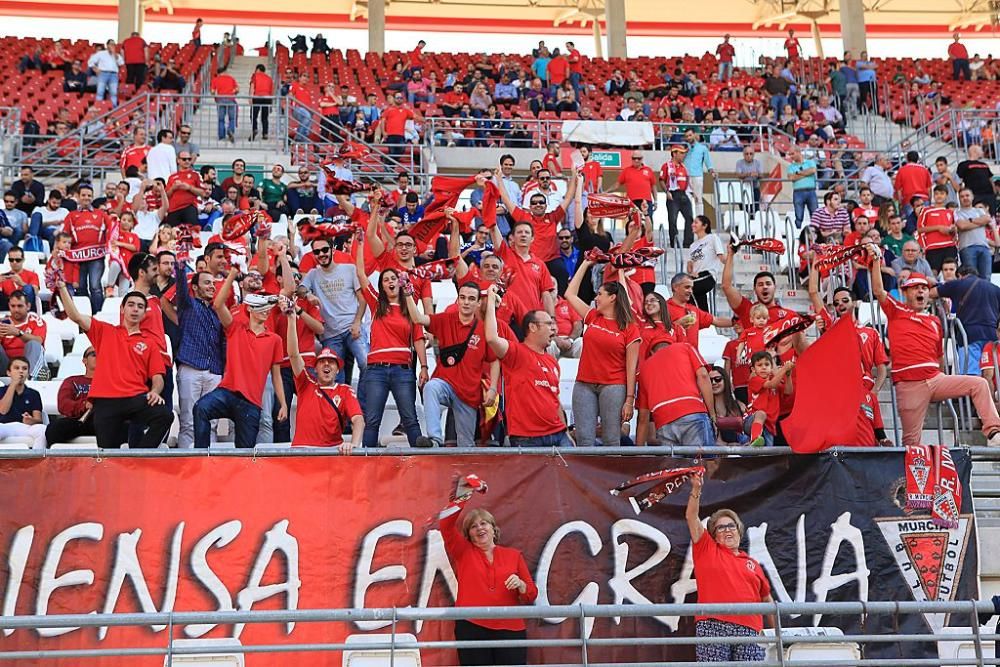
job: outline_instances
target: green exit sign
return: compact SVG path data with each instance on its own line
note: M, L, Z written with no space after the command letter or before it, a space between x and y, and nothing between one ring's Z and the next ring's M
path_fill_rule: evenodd
M591 155L591 160L595 161L605 168L620 168L622 163L621 157L621 153L617 151L594 151Z

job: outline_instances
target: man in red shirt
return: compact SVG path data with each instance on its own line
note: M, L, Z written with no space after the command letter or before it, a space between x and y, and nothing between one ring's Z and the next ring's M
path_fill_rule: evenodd
M668 234L671 247L676 247L678 213L683 217L682 228L683 247L687 248L691 246L694 240L692 227L694 219L694 210L688 191L690 184L690 179L683 161L688 149L683 145L676 145L671 147L671 158L662 165L659 176L659 182L664 190L668 215Z
M184 150L177 157L178 171L171 175L167 181L166 192L168 199L168 214L164 222L175 227L182 224L199 226L198 209L198 198L207 196L208 191L198 171L192 168L192 156L190 151Z
M583 322L582 318L563 297L558 297L555 306L556 335L548 349L549 354L555 357L579 358L582 350L582 342Z
M564 44L567 52L566 58L569 64L570 80L578 101L581 99L581 84L583 73L583 59L581 53L576 48L574 42L568 41Z
M123 149L119 164L122 178L127 178L129 167L135 167L140 172L144 172L143 165L150 150L147 140L146 130L141 127L137 127L133 133L133 144Z
M412 51L408 53L408 58L407 62L409 70L417 70L423 68L422 56L422 52L426 45L425 40L419 40L416 46Z
M269 133L269 114L274 93L274 81L266 72L266 67L262 64L258 64L249 82L249 90L251 97L251 122L252 126L251 141L256 139L258 128L258 117L260 120L263 140L267 142Z
M555 48L552 53L552 58L549 62L546 70L548 79L548 83L554 94L557 89L562 86L563 82L569 77L570 71L570 62L564 57L559 49Z
M859 200L858 205L852 212L852 219L856 219L861 216L865 217L870 221L877 221L879 214L879 208L873 204L874 194L868 186L862 185L859 189ZM905 204L909 206L909 199Z
M519 223L527 223L530 227L532 239L530 250L525 248L523 254L518 247L517 254L526 260L529 254L544 263L552 277L556 280L559 293L564 293L569 280L565 265L559 257L559 249L556 235L566 218L566 212L574 198L578 179L578 169L574 167L564 198L554 210L547 212L548 198L542 191L532 191L527 197L529 205L527 209L517 206L507 191L498 168L495 172L494 183L499 191L501 201L510 213L513 234ZM533 298L523 302L530 309L535 308L531 304L535 302ZM494 228L494 243L496 248L499 231ZM548 303L544 308L551 316L553 309ZM515 248L517 243L515 234Z
M552 447L573 445L567 435L559 397L560 370L557 360L546 351L556 332L555 321L551 315L539 310L531 310L523 320L524 343L500 335L496 314L497 300L497 286L489 286L485 316L485 340L500 363L504 381L505 415L510 443L513 447L536 446Z
M953 80L959 81L963 75L966 81L971 81L971 71L969 63L969 57L967 49L960 41L960 34L956 31L953 35L953 41L948 48L948 56L952 59Z
M137 90L145 84L148 58L148 45L138 32L132 32L130 36L121 42L122 54L126 69L126 84L133 84Z
M988 446L1000 446L1000 419L987 381L981 377L962 375L948 375L942 372L943 358L943 335L940 321L935 314L925 312L930 305L930 284L923 274L913 273L899 286L907 303L901 303L888 295L883 285L881 274L881 256L877 249L870 246L870 253L873 259L871 271L872 290L886 315L888 323L888 340L893 360L891 374L896 391L904 445L920 444L925 417L930 403L966 396L970 397L982 424L982 432L988 437Z
M662 340L652 346L652 354L639 364L638 420L635 444L644 445L652 438L659 445L681 445L711 447L715 445L714 423L715 419L714 399L706 363L697 350L687 343ZM651 415L655 426L655 439L650 437L648 430Z
M27 295L29 307L33 307L36 296L40 289L40 283L38 273L24 268L24 252L22 248L15 246L10 249L7 259L10 266L10 271L0 276L0 308L4 308L14 292L20 290Z
M239 269L233 266L215 297L213 307L223 327L226 338L226 362L223 377L218 387L198 400L193 409L196 448L208 448L210 444L212 419L232 419L235 426L235 447L240 448L255 448L259 431L263 396L268 372L270 372L279 407L277 419L281 422L287 418L287 407L280 372L280 363L284 355L281 338L277 334L267 330L266 325L271 309L277 302L277 297L258 294L247 294L244 300L246 316L234 316L226 304Z
M798 60L801 52L801 46L798 39L794 36L795 34L794 30L788 30L788 37L784 43L784 47L787 53L789 61L793 61Z
M600 193L603 189L603 168L601 164L595 160L591 159L592 151L590 145L582 145L579 149L582 161L583 161L579 168L580 173L583 177L583 205L586 206L586 195L594 193Z
M735 54L735 48L730 42L730 35L725 33L723 42L717 46L715 52L718 58L718 77L720 82L727 82L732 78L733 68L733 62Z
M212 79L210 86L211 91L215 96L217 106L218 128L218 139L221 141L228 138L230 142L234 142L234 137L238 113L237 104L235 96L239 93L239 85L233 77L220 68L216 77Z
M926 260L935 273L939 272L946 259L954 259L958 257L958 241L954 210L946 207L948 192L947 187L939 185L933 188L934 205L922 207L917 220L917 239L924 253Z
M693 289L693 279L686 273L678 273L671 279L671 297L666 301L670 320L674 324L675 332L678 327L683 328L687 342L697 351L699 339L699 330L712 326L725 327L731 327L733 322L732 318L718 317L700 309L692 303Z
M28 299L23 291L17 290L9 296L9 317L0 322L0 368L7 368L10 359L17 357L25 357L29 364L29 378L35 378L45 363L44 345L47 329L45 322L38 314L29 312Z
M306 142L310 136L312 123L312 113L311 109L314 105L313 93L310 87L310 78L308 73L304 71L298 74L298 79L289 86L289 95L294 101L291 107L291 113L298 124L294 137L295 142Z
M121 307L122 324L116 326L95 319L78 311L64 283L58 285L59 295L68 317L87 334L96 352L102 360L95 372L89 395L93 408L93 423L99 448L120 448L125 439L128 423L142 425L147 429L138 445L142 448L157 448L165 438L173 420L173 415L163 400L163 363L155 343L140 328L147 309L146 297L138 292L130 292L124 296Z
M765 305L769 312L769 323L774 323L784 319L792 313L781 306L776 299L776 284L773 274L767 271L761 271L754 276L753 287L756 302L752 302L745 298L733 284L733 262L735 253L730 245L728 249L722 277L722 288L735 317L745 327L750 326L749 312L751 307L757 303Z
M644 157L641 151L634 151L631 156L631 165L622 169L617 184L624 187L626 197L631 200L651 217L655 206L656 180L656 172L650 167L643 164Z
M919 163L919 152L909 150L906 154L906 163L899 168L895 177L894 184L897 202L900 202L901 215L905 217L910 211L909 203L914 196L919 196L926 200L933 186L930 172L926 167ZM877 216L869 219L877 221Z
M103 287L101 281L104 272L107 236L111 221L107 213L92 208L94 190L89 184L82 184L78 191L78 208L67 215L63 223L63 230L71 234L72 238L71 248L79 270L79 294L89 296L93 313L99 312L104 301Z
M418 112L405 105L402 93L397 92L389 98L390 105L382 112L382 116L375 133L375 142L390 144L390 155L401 155L403 151L402 145L406 143L405 135L406 121L416 119L423 119Z
M469 447L475 444L478 419L478 407L495 402L498 390L499 364L486 343L483 323L477 316L480 304L480 288L475 282L466 282L458 288L457 310L429 315L418 310L412 292L405 295L411 322L421 325L439 341L438 362L432 377L423 388L423 400L427 436L422 436L415 441L418 447L439 447L443 441L442 411L447 406L454 419L458 447ZM484 393L482 382L487 365L489 384Z
M534 228L529 221L514 222L510 235L510 244L504 240L496 226L491 229L494 252L506 265L513 276L508 291L526 311L541 309L554 316L557 285L546 263L531 252L534 245ZM536 193L536 198L541 196Z

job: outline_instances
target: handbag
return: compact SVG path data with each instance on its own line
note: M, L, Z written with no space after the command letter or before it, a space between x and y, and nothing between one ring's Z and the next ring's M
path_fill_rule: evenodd
M474 334L477 325L474 321L470 328L469 334L463 343L461 343L439 348L439 357L440 363L446 367L452 367L461 362L468 347L469 342Z

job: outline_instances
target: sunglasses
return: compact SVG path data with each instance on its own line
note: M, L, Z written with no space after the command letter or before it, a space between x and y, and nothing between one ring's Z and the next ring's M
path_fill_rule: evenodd
M547 176L539 176L538 179L540 181L547 181L551 180L551 177Z
M641 156L633 156L632 159L634 161L640 161L644 158Z
M723 378L721 376L717 376L715 377L710 377L710 381L714 384L723 382Z
M530 206L546 206L546 202L544 201L532 201L531 203L530 201Z
M331 247L327 246L328 247L324 247L318 248L313 250L313 253L318 255L322 254L326 254L330 252L331 252Z
M562 235L558 237L560 241L561 240L572 240L572 236L566 235L564 236Z
M8 261L11 263L19 263L24 261L23 258L20 258L8 257Z

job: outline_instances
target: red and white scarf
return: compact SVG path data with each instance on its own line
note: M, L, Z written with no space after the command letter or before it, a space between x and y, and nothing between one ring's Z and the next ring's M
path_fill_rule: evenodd
M961 487L957 471L947 446L941 445L908 445L905 453L906 509L930 509L932 521L935 525L947 528L957 528L959 515L961 511Z
M614 496L626 495L636 514L652 507L668 495L680 489L692 476L704 474L705 470L704 466L693 466L670 469L665 469L643 474L622 483L610 490L610 494ZM658 482L642 490L638 487L643 487L652 482Z

